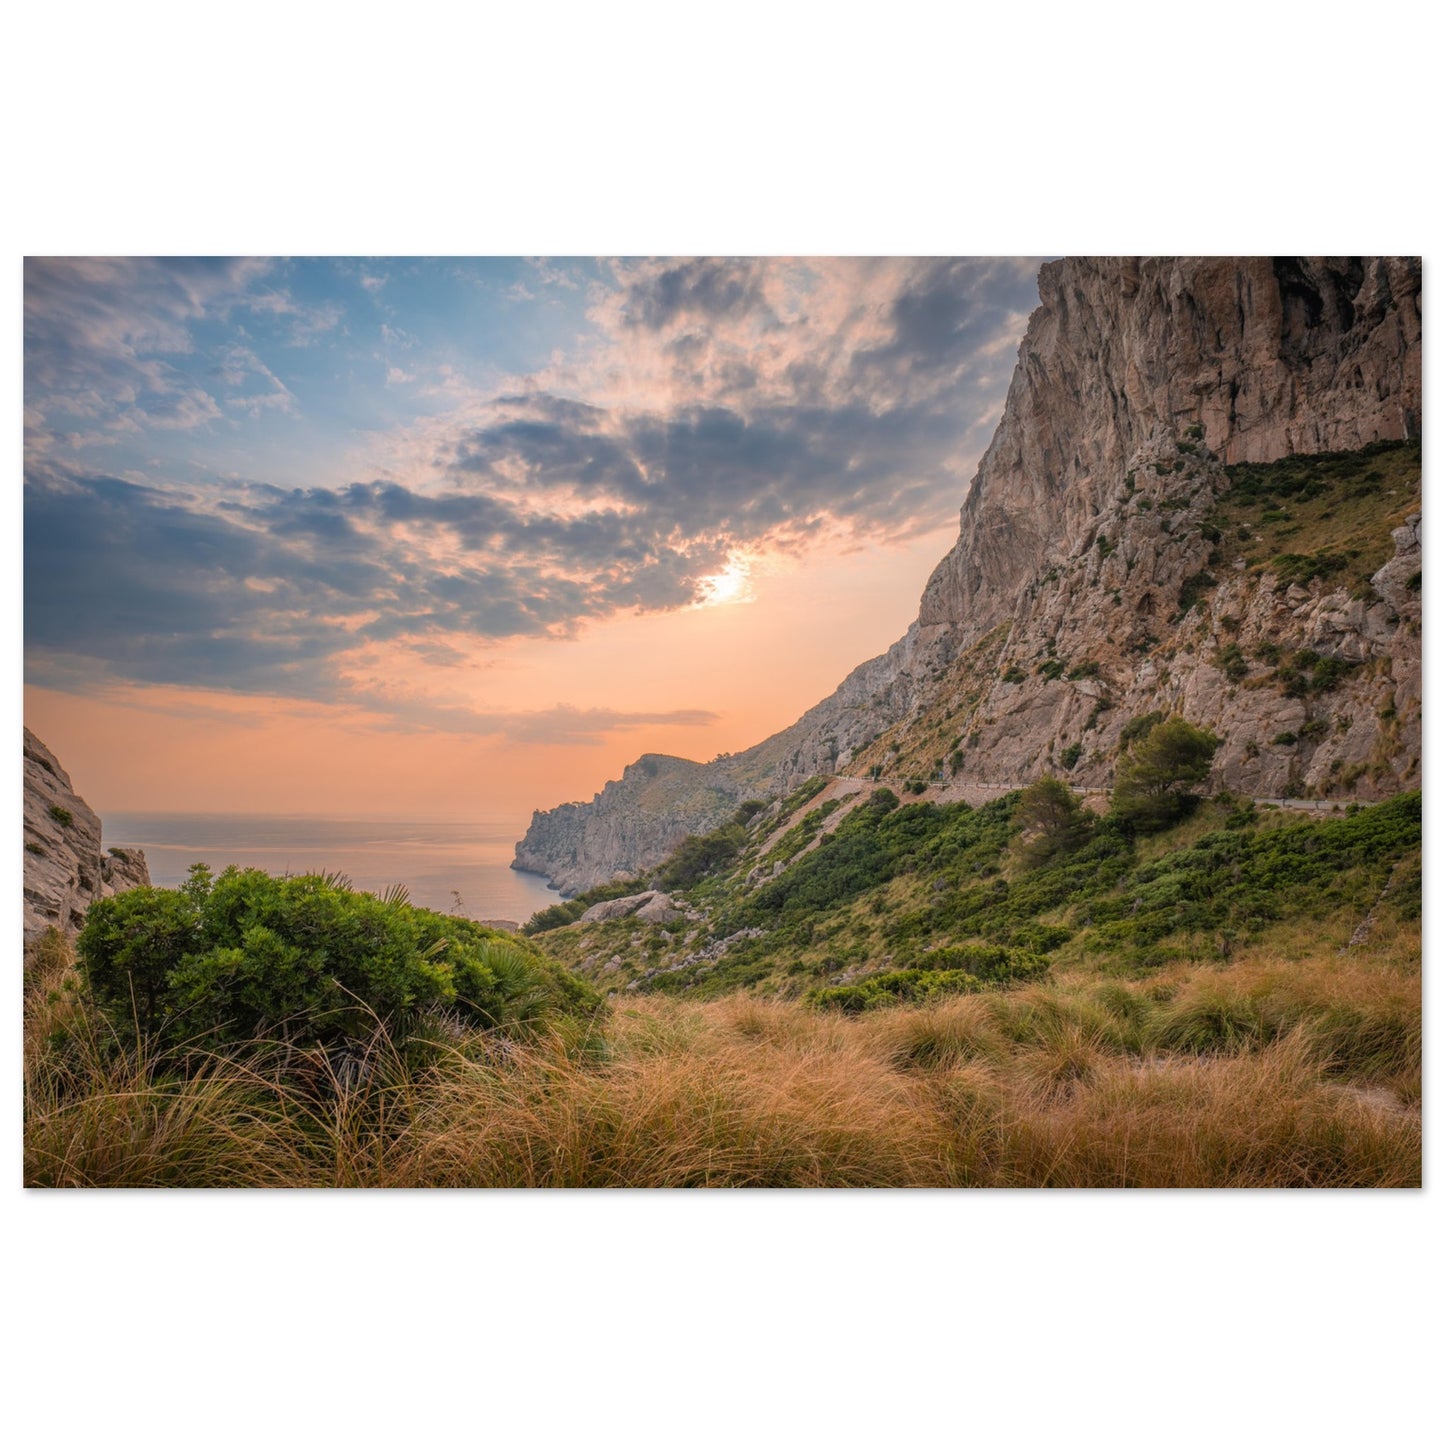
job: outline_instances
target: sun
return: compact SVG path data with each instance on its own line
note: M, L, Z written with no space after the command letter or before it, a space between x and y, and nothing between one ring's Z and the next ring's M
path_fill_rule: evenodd
M750 585L750 569L746 561L732 558L721 572L700 578L700 595L697 605L706 607L745 602L754 600Z

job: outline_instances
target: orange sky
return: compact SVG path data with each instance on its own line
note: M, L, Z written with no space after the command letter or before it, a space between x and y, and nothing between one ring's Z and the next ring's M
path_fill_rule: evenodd
M607 734L595 743L567 745L519 742L446 730L403 731L388 727L386 718L351 707L208 690L119 684L97 697L26 687L25 720L59 757L96 811L253 812L337 817L462 819L485 813L513 813L525 821L532 808L589 798L641 752L658 751L702 760L748 747L788 724L833 690L851 668L891 646L914 619L923 582L956 533L948 526L898 547L756 565L750 580L751 598L665 613L617 617L589 625L574 641L528 640L494 648L472 678L480 702L500 688L518 711L541 712L558 705L662 711L693 708L717 714L717 721L699 726L646 725Z

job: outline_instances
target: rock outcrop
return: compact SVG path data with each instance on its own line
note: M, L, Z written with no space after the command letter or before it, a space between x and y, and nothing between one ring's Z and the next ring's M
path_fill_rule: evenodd
M50 750L27 728L24 732L24 837L23 928L28 941L53 926L70 933L81 928L86 910L93 901L138 886L149 886L150 878L144 854L138 850L104 849L101 820L75 791L69 777Z
M684 835L718 825L741 798L781 795L816 773L960 774L993 784L1023 783L1052 768L1085 785L1107 786L1127 721L1149 711L1179 711L1222 736L1214 783L1250 794L1379 797L1420 781L1420 549L1417 487L1382 488L1372 520L1393 526L1386 552L1366 578L1295 577L1241 538L1261 536L1241 523L1225 538L1216 520L1236 466L1419 439L1421 422L1421 265L1417 258L1085 258L1046 264L999 426L962 503L959 539L925 585L917 621L887 653L864 664L794 725L746 752L708 765L644 758L593 800L535 815L514 864L548 876L567 892L657 864ZM1287 528L1263 539L1292 550Z
M669 894L656 890L648 890L638 894L598 902L587 909L578 921L584 923L604 922L627 917L635 917L643 921L657 923L672 922L684 915Z

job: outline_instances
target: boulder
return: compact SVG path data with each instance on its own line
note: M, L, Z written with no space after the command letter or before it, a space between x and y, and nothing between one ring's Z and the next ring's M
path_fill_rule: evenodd
M584 912L579 921L583 923L603 922L635 915L646 922L663 923L674 921L684 915L668 894L654 889L637 894L600 902L591 906Z

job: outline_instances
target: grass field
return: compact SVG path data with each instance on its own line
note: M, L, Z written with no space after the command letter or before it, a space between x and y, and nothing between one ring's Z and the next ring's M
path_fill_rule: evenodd
M1418 924L1387 917L1360 946L1286 955L1262 950L1225 963L1174 963L1137 978L1111 977L1082 964L1057 970L1042 984L848 1016L795 1001L739 995L696 1002L663 996L626 997L595 1019L516 1036L439 1029L427 1058L403 1057L380 1029L367 1049L344 1058L260 1044L208 1054L203 1045L153 1056L119 1046L85 996L68 944L51 934L28 960L25 1016L25 1182L32 1186L520 1187L825 1186L1418 1186L1421 1181L1420 933Z

